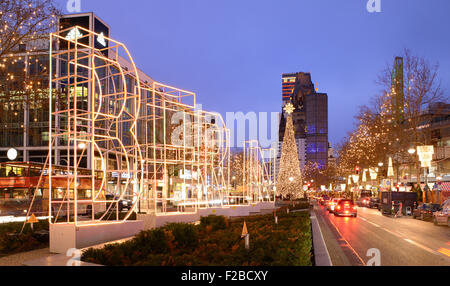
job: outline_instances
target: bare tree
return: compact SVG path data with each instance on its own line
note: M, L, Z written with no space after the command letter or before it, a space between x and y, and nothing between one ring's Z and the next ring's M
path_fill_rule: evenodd
M394 162L397 166L411 159L406 151L411 147L426 144L425 131L421 126L424 118L423 113L425 108L435 103L447 100L442 91L438 77L439 66L435 64L430 64L427 60L412 54L409 50L405 49L402 56L403 60L403 82L404 106L399 108L404 112L400 121L395 115L394 97L396 92L393 88L392 82L395 76L392 70L392 64L388 64L378 77L376 82L381 88L380 94L372 97L370 107L362 106L356 117L357 125L355 129L341 145L339 149L339 168L351 173L356 164L364 168L377 166L377 162L385 162L388 157L393 157ZM418 165L417 170L418 178L420 178L420 169Z
M28 41L32 41L43 35L48 33L56 24L56 16L60 14L60 12L56 7L53 0L2 0L0 3L0 58L11 53L14 48L23 43Z

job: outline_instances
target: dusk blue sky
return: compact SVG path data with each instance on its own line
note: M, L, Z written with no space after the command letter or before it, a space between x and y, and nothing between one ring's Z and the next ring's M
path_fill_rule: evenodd
M281 112L281 74L291 72L311 72L314 83L318 83L319 92L329 93L329 140L335 146L354 126L354 116L359 106L369 103L370 98L380 90L374 81L381 70L406 48L434 63L439 61L442 86L448 95L450 87L450 0L381 0L382 13L367 13L366 0L158 0L82 0L82 12L94 12L111 26L111 36L126 44L139 68L158 81L197 93L199 101L205 109L224 113L237 111L248 112ZM58 0L64 13L67 0Z

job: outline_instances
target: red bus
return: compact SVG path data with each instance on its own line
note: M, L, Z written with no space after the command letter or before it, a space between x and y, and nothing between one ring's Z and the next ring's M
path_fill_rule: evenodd
M49 194L49 187L47 169L44 170L44 164L27 162L8 162L4 163L0 163L0 216L25 216L35 193L37 191L31 212L38 216L48 216ZM67 198L64 200L67 189L67 178L52 178L52 215L54 215L59 211L60 216L65 215ZM78 199L83 200L88 200L92 198L92 192L91 188L92 180L88 178L81 178L78 183ZM52 168L54 173L63 175L67 173L67 166L53 167ZM100 188L102 180L102 172L96 172L95 179L95 187ZM89 213L89 204L78 206L79 213ZM79 175L91 175L91 171L86 169L78 169ZM69 192L70 199L73 199L73 183ZM45 172L39 186L38 185L42 172ZM104 192L99 198L105 199ZM105 208L95 208L100 212ZM61 200L61 204L57 203Z

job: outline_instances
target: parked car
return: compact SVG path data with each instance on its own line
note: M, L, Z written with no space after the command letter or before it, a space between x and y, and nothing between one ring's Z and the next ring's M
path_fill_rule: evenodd
M379 198L374 197L369 199L367 204L365 205L369 208L377 208L379 211L381 207L380 200Z
M339 201L335 207L334 211L334 215L337 216L350 216L357 217L357 208L353 201L354 200L345 199L343 199Z
M322 206L326 206L328 202L330 199L328 196L325 195L321 197L320 202L320 203Z
M367 203L368 204L370 199L372 196L372 192L369 190L361 190L359 196L360 197L356 200L356 204L361 207L367 207Z
M126 210L130 210L133 205L133 203L131 200L125 199L121 199L123 200L119 200L118 206L119 208L119 212L121 212L126 209ZM118 197L115 196L111 194L106 194L105 196L106 200L118 200ZM115 203L111 208L111 209L115 209ZM109 203L107 203L106 208L109 208Z
M446 225L450 227L449 212L450 214L450 199L449 199L444 202L439 210L433 213L433 221L435 225Z
M334 198L332 199L328 202L327 209L330 213L333 213L336 206L341 199L342 198Z
M429 220L433 218L433 213L439 211L440 207L440 205L438 204L422 203L424 204L420 204L417 208L413 210L413 218L419 218L422 220Z

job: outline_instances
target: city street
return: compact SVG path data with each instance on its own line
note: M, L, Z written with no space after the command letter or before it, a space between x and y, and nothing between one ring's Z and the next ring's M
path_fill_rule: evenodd
M348 217L337 217L327 211L325 207L315 205L314 210L319 222L332 262L334 266L367 265L373 254L368 255L368 249L376 249L380 250L381 266L450 266L450 228L443 226L435 226L432 222L416 220L411 217L392 218L381 214L378 210L358 207L358 218Z

